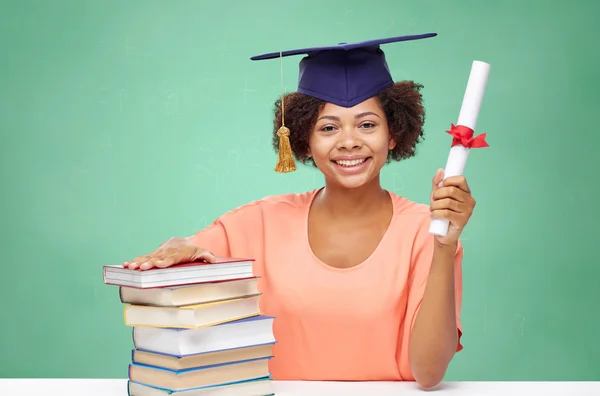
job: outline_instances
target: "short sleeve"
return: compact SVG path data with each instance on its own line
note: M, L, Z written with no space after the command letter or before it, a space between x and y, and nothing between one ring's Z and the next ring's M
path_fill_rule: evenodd
M276 197L272 200L264 199L251 202L238 207L220 216L207 227L188 237L189 241L198 246L211 252L217 256L254 259L253 271L256 276L266 277L265 266L265 251L270 246L278 246L277 242L269 246L268 241L278 241L277 237L281 215L277 208L283 208L288 206L272 204L283 201L285 197ZM259 282L259 288L263 288L264 282ZM270 220L270 227L266 227L266 222ZM271 230L270 238L267 229Z
M189 237L188 240L198 246L209 251L215 255L227 257L231 255L228 237L226 230L221 220L216 220L211 225Z
M416 249L414 255L409 282L409 293L408 298L407 313L410 325L410 331L412 331L424 294L427 283L433 256L435 237L427 231L423 231L420 236L420 242L417 238ZM462 302L462 262L464 250L461 240L459 240L454 259L455 305L455 312L458 334L457 353L463 349L461 341L463 331L460 317Z
M251 257L259 261L263 256L263 251L265 243L264 211L265 207L272 210L273 206L264 201L253 201L253 202L240 206L222 215L212 222L209 226L189 237L188 240L200 247L209 251L218 256L245 258Z

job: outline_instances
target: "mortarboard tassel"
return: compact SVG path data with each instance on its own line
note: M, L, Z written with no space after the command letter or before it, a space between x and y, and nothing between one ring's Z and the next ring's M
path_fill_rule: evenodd
M292 152L289 138L290 130L286 127L283 124L276 133L279 137L279 159L277 164L274 170L281 173L295 171L296 169L295 163Z
M295 171L296 167L290 143L290 129L285 126L284 109L283 75L282 57L280 52L280 57L282 92L281 106L282 122L282 126L278 129L277 134L279 138L278 161L277 165L275 167L275 171L281 173Z

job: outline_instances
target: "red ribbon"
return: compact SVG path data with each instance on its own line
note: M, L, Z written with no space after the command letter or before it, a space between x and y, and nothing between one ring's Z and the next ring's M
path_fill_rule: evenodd
M446 132L453 136L452 144L451 146L461 145L467 148L480 148L489 146L487 142L485 141L486 133L483 133L474 138L473 137L474 132L471 128L464 126L451 124L451 129Z

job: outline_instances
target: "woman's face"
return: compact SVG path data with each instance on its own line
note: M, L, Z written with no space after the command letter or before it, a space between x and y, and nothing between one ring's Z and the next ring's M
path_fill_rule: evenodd
M327 103L320 112L309 140L309 154L313 159L316 165L323 173L328 183L334 183L346 188L355 188L360 187L377 178L381 169L385 163L388 155L388 151L395 147L395 142L390 139L386 117L384 112L376 98L372 98L350 108L346 108Z

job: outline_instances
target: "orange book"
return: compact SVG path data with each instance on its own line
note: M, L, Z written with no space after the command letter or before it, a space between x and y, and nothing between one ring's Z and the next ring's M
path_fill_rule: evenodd
M254 316L261 315L258 296L254 296L187 306L177 307L144 306L134 305L128 305L124 307L124 320L126 326L135 327L142 327L147 326L151 327L174 328L197 328L216 325Z
M257 284L259 277L254 277L237 280L207 282L193 285L175 286L167 286L159 288L151 288L143 289L123 286L119 287L119 295L121 302L125 304L140 305L163 306L175 307L205 303L259 295L258 285Z

